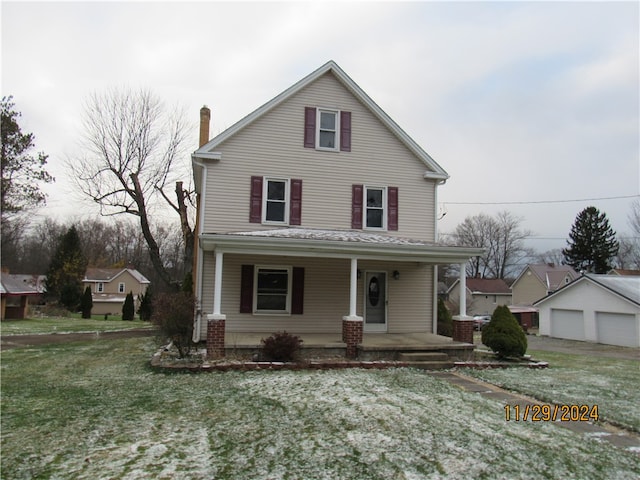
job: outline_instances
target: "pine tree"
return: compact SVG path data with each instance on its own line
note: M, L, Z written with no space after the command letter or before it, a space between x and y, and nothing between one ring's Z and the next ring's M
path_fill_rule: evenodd
M127 320L129 321L134 319L135 309L133 296L132 292L129 292L126 297L123 305L122 312L122 320Z
M153 313L153 296L151 287L149 286L144 294L140 294L138 297L139 305L138 313L140 317L140 320L146 321L150 321Z
M528 344L525 334L522 328L507 306L503 305L497 307L493 312L491 320L482 330L482 343L489 347L501 357L518 357L523 356L526 352Z
M439 298L437 305L437 331L438 335L446 336L451 337L453 333L453 323L452 316L450 312L441 298Z
M568 247L562 250L566 264L572 266L575 270L598 274L605 273L612 268L612 261L618 252L619 244L611 227L605 213L601 213L597 208L590 206L581 211L576 218L569 234Z
M81 300L81 304L82 318L85 319L91 319L91 311L93 306L91 289L88 285L85 290Z
M83 253L79 236L74 225L60 239L50 264L47 274L46 287L48 297L58 302L69 310L73 310L77 309L80 303L82 295L82 280L85 274L87 266L87 260Z

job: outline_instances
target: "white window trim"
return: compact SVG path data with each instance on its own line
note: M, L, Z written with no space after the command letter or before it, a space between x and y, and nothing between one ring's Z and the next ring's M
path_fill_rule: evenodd
M102 282L97 282L96 285L96 293L104 293L104 283Z
M263 179L262 208L262 224L279 225L289 225L290 217L290 178L268 177L264 176ZM267 201L268 185L269 181L285 182L285 198L284 202L285 206L284 211L284 221L279 221L267 220Z
M365 185L363 189L363 217L362 221L363 229L367 230L382 231L387 231L388 203L387 191L387 187L378 186L372 185ZM382 218L382 227L369 227L367 224L367 212L368 208L367 203L367 192L369 189L382 190L382 209L383 213Z
M341 143L340 134L341 130L340 119L340 110L331 108L325 108L319 107L316 111L316 149L326 151L333 151L337 152L340 151L340 141ZM334 148L324 147L320 146L321 118L321 113L331 113L335 115L335 143Z
M118 293L125 293L126 287L125 283L124 282L120 282L118 285Z
M254 315L291 315L292 291L292 266L274 265L255 265L254 267L253 310ZM258 274L261 269L287 270L287 287L286 310L258 310L257 307L258 281Z

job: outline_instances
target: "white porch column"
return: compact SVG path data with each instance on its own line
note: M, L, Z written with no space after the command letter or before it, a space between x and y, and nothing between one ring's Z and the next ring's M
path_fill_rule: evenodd
M459 317L467 317L466 308L466 263L460 263L459 284L460 291L459 304Z
M343 317L343 319L348 320L362 320L362 317L357 316L357 258L351 258L350 286L350 299L349 314L347 317Z
M214 294L213 311L212 315L208 315L208 320L222 320L226 319L226 315L221 314L221 306L222 284L223 262L223 253L219 251L216 251L215 258L214 287Z

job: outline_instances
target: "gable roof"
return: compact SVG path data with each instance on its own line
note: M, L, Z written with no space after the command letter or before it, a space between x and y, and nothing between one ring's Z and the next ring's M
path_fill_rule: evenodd
M143 284L151 282L136 269L126 268L87 268L83 282L110 282L125 272L129 272L138 282Z
M608 275L631 276L640 276L640 270L626 269L622 269L616 268L609 271Z
M466 280L466 287L471 293L486 294L503 294L510 295L511 291L509 287L503 279L490 279L484 278L468 277ZM459 278L449 287L449 293L459 282Z
M11 274L2 272L0 279L0 293L8 295L37 295L45 292L45 275Z
M563 293L579 283L587 281L615 294L640 307L640 276L618 276L602 274L587 274L580 277L551 294L535 302L536 306L554 297Z
M410 137L333 61L331 60L278 95L218 135L197 150L191 155L195 166L197 165L196 160L219 160L222 155L214 150L217 146L277 106L282 103L325 74L330 73L348 90L387 128L415 155L425 164L428 170L423 176L445 182L449 177L448 173ZM201 185L197 177L195 185ZM196 174L196 167L193 173Z
M546 286L547 290L554 291L562 287L564 278L569 275L572 281L579 277L579 275L573 268L567 265L541 264L529 264L523 270L513 283L512 288L527 271L530 270L542 284Z

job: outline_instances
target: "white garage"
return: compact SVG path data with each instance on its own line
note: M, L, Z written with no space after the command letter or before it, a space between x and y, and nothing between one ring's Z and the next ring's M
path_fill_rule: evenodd
M587 274L581 277L534 304L539 308L540 334L558 338L586 341L629 347L640 347L640 276L620 276Z

